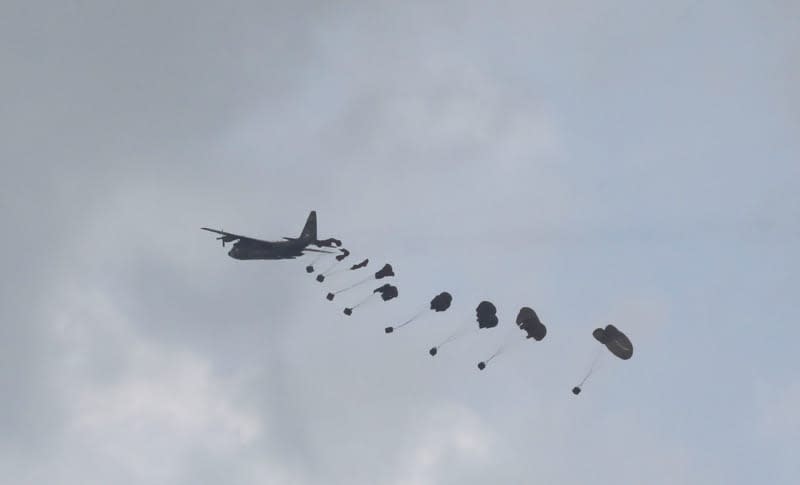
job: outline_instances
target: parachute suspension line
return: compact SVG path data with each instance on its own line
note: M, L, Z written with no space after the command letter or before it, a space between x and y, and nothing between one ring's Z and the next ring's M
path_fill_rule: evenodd
M351 269L347 267L339 268L334 271L331 271L337 266L338 266L339 261L337 261L337 263L327 270L327 271L331 272L329 273L326 272L326 276L330 276L342 273L348 271L353 271Z
M489 358L487 358L484 362L488 364L492 359L504 352L506 346L505 345L501 345L498 349L498 350L493 353Z
M338 294L342 292L347 291L365 283L375 278L373 277L375 276L370 276L366 278L347 287L334 292L332 293L334 294Z
M334 269L339 265L340 261L336 260L334 263L325 270L320 273L324 276L329 276Z
M349 308L353 309L357 308L371 300L376 294L377 293L371 293L370 295L363 299L358 303L351 307Z
M433 347L428 351L431 356L436 356L439 348L457 339L470 333L470 327L463 327L452 334L442 342L437 345ZM475 329L476 332L479 329Z
M310 261L306 267L306 272L309 273L313 273L315 269L315 266L318 261L325 256L327 255L323 253L322 253L320 254L319 254ZM324 281L324 276L323 279Z
M401 324L398 325L393 328L397 329L401 328L413 322L417 319L424 313L425 313L425 308L424 308L418 312L413 316Z
M396 330L405 326L417 320L426 311L427 305L421 308L416 314L407 320L397 326L393 326L385 327L384 331L388 334L392 333Z
M436 347L441 347L446 344L465 336L470 333L472 329L469 326L464 328L460 329L455 332L448 337L441 343Z
M590 368L587 373L581 381L578 387L582 387L594 371L601 355L603 349L599 348L595 355Z

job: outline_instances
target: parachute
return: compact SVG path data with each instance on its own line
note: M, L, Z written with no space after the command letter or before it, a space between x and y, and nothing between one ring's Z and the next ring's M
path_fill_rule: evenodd
M430 309L436 312L442 312L447 310L450 306L452 302L452 297L450 293L446 292L442 292L433 298L430 303Z
M622 360L627 360L631 358L633 354L633 345L629 338L622 332L613 325L609 324L604 328L598 328L594 330L592 334L595 339L602 344L615 356ZM579 384L572 389L572 393L576 395L580 394L583 385L593 373L596 364L600 356L599 352L588 372Z
M374 279L383 279L383 278L395 276L391 264L385 264L382 268L371 276L366 278L347 287L334 292L330 292L325 296L329 301L333 301L336 295L349 290ZM359 262L359 265L355 265L350 269L356 268L356 266L361 267Z
M430 303L430 309L437 313L446 311L450 306L452 302L452 297L450 293L446 292L442 292L433 298ZM397 329L404 327L415 321L424 314L426 310L424 308L412 317L401 324L394 327L390 326L385 328L385 333L392 333Z
M342 244L341 240L334 238L328 238L328 239L317 241L315 245L322 247L335 247L339 248ZM305 268L306 272L310 274L315 271L314 265L326 254L320 254L312 260ZM345 249L341 248L340 251L343 251L348 254L350 253ZM319 276L317 278L318 282L324 280L324 275L320 281ZM340 256L336 256L337 261L341 261Z
M540 320L534 310L528 307L522 307L519 312L516 319L516 323L520 329L527 333L527 338L532 338L539 342L546 336L547 330Z
M543 340L547 332L546 328L539 318L535 311L529 307L522 307L519 311L516 320L517 326L527 334L526 339L532 338L537 341ZM510 343L502 344L488 359L478 362L477 366L479 370L484 370L489 362L509 349Z
M339 263L350 255L350 252L345 248L339 248L340 254L336 255L335 258L336 262L334 262L331 266L316 277L316 280L321 283L324 282L326 277L332 274L334 274L345 270L341 270L334 272L333 271L338 265Z
M320 247L339 247L342 245L342 241L338 239L334 238L328 238L328 239L316 241L316 245Z
M605 329L598 328L593 331L593 335L596 340L605 345L608 350L617 357L623 360L627 360L631 358L633 354L633 346L628 337L613 325L609 324Z
M479 324L479 328L494 328L499 324L496 314L497 310L494 304L488 301L482 301L476 309L476 320Z
M476 308L476 321L478 324L478 329L484 329L493 328L497 326L499 322L498 318L496 314L497 310L494 304L488 301L482 301ZM452 334L442 342L429 350L429 354L432 356L436 356L439 348L467 334L460 330Z
M395 275L393 271L392 266L389 264L385 264L383 268L374 274L374 278L377 279L382 279L386 277L391 277Z
M381 299L384 301L388 301L393 299L398 296L399 292L397 287L389 284L385 284L382 286L377 288L366 298L361 301L357 304L352 307L345 308L343 311L344 314L350 316L354 309L362 305L368 301L376 294L380 294Z

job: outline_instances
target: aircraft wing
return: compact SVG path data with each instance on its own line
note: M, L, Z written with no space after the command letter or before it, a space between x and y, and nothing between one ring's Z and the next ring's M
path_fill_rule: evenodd
M270 242L253 238L230 233L219 230L203 227L200 229L222 235L216 239L223 241L223 245L227 242L232 242L238 240L245 240L266 243Z

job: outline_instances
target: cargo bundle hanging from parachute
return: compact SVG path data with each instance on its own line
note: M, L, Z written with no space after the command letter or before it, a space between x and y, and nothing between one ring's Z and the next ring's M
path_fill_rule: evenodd
M546 327L540 320L535 311L529 307L522 307L519 311L516 320L517 326L526 333L526 339L533 339L539 342L545 338L547 331ZM478 363L477 366L479 370L484 370L491 360L510 349L513 344L521 342L518 338L513 342L507 342L503 344L487 359Z
M604 328L598 328L594 330L592 334L595 339L602 344L615 356L622 360L627 360L631 358L633 354L633 346L631 340L622 332L613 325L609 324ZM592 374L595 368L597 361L601 354L598 353L586 375L579 384L572 389L572 393L576 395L580 394L583 385Z
M497 310L494 304L488 301L482 301L476 308L476 318L475 320L478 324L478 328L474 330L495 328L499 322L497 315ZM474 327L470 326L458 330L452 334L443 341L429 350L430 356L436 356L439 349L445 345L458 339L469 333Z
M451 294L447 292L442 292L434 297L430 302L429 307L424 308L407 320L396 326L389 326L385 328L385 333L387 334L391 333L416 321L425 314L428 310L432 310L437 313L446 311L451 306L452 300Z

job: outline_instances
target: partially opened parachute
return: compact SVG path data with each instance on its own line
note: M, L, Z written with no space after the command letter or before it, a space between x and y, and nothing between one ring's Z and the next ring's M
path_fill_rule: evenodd
M346 270L341 269L334 271L340 262L347 258L350 254L350 251L345 248L339 247L340 254L336 255L334 264L333 264L320 274L316 276L316 280L321 283L324 282L326 277L332 274L338 273ZM313 266L309 266L306 268L307 272L313 272Z

